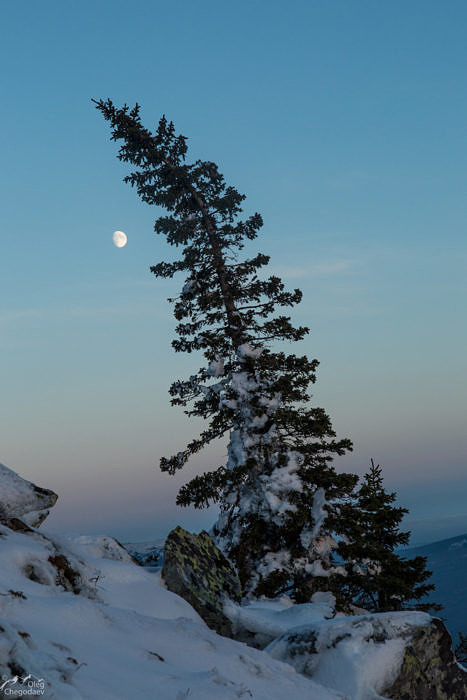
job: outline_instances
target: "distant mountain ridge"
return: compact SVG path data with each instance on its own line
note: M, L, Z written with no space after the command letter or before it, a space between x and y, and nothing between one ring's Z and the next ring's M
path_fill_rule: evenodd
M430 582L434 583L436 588L429 598L443 605L443 610L438 614L444 620L453 638L454 644L457 645L459 632L467 634L467 533L421 546L406 549L403 553L408 558L419 556L427 556L427 568L433 572Z

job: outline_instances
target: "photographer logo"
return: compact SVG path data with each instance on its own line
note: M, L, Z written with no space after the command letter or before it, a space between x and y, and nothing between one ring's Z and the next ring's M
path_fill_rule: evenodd
M16 675L10 678L4 675L2 677L0 685L0 691L4 697L26 697L40 696L44 695L45 689L45 680L32 674L28 674L23 678Z

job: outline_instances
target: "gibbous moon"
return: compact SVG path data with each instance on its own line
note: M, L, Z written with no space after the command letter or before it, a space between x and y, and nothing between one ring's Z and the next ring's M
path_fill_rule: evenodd
M121 231L115 231L112 238L113 242L116 247L121 248L125 246L127 242L127 237L125 233Z

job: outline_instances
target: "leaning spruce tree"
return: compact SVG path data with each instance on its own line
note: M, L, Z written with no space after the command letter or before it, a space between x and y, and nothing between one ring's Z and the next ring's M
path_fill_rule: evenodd
M173 301L177 336L172 344L175 352L201 352L205 359L201 369L184 381L177 381L169 388L173 405L184 406L186 414L204 418L207 426L199 436L174 456L161 459L161 469L172 474L183 467L190 457L218 438L229 435L227 463L196 477L180 489L177 504L204 507L217 501L221 512L212 532L218 544L237 566L246 593L271 596L286 592L299 601L309 600L314 590L331 590L344 570L334 559L338 536L342 534L341 507L348 502L358 478L352 474L336 473L331 461L352 447L348 439L337 440L325 410L310 406L310 387L314 382L318 362L277 349L278 341L300 341L308 332L307 327L294 327L289 316L276 310L290 308L301 301L301 291L286 291L280 277L260 274L270 259L261 252L250 258L241 257L245 243L256 238L263 221L258 213L244 220L240 219L244 196L227 184L213 161L186 162L187 138L176 134L173 124L162 117L154 134L142 126L139 106L116 108L110 100L95 103L112 128L112 140L123 141L117 158L136 167L124 180L134 187L144 202L164 208L168 214L155 219L155 232L166 236L168 243L178 249L178 258L172 262L161 262L150 269L158 277L171 278L179 272L185 275L180 295Z

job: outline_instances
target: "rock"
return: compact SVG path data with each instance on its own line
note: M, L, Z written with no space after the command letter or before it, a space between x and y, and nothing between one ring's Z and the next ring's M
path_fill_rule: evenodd
M452 649L452 643L449 633L440 619L433 619L430 625L416 631L406 648L401 668L398 676L394 683L382 693L385 697L395 700L458 700L467 698L467 672L462 669L456 661Z
M27 526L38 527L49 514L49 509L56 503L58 496L53 491L39 487L24 479L4 465L0 463L0 522L5 523L13 519L18 519L24 522Z
M57 572L56 576L55 585L62 586L64 590L72 592L77 595L81 592L81 578L80 574L77 570L73 569L69 561L65 555L61 553L48 557L48 562L53 565Z
M10 529L17 532L24 533L32 533L35 531L21 520L17 518L6 518L0 522Z
M407 611L335 618L294 628L271 643L265 650L274 658L290 664L299 672L326 686L345 693L351 698L378 697L394 700L463 700L467 697L467 674L455 661L448 632L440 620L432 618L427 613Z
M241 588L239 579L232 565L215 545L207 532L203 531L198 535L190 533L178 526L170 532L165 543L162 576L168 589L184 598L198 613L210 628L225 636L233 637L232 623L223 613L223 606L226 598L238 602L241 598Z

